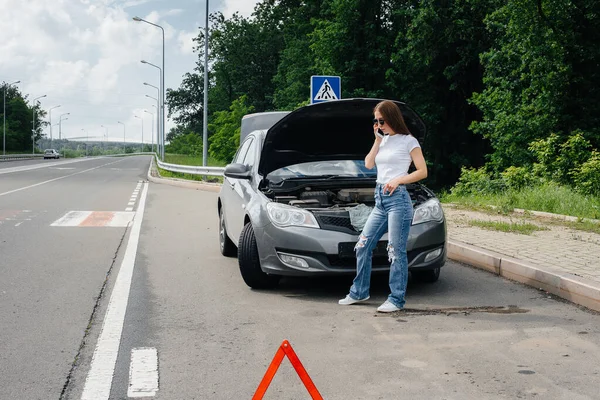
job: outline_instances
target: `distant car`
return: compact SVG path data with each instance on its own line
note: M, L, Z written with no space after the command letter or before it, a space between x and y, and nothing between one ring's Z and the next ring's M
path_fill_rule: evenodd
M61 158L60 157L60 154L54 149L46 149L44 152L44 159L52 158L57 159Z
M218 199L220 251L225 256L237 256L241 275L247 285L253 288L275 287L281 276L310 276L356 274L356 258L354 250L360 231L355 212L362 212L363 218L373 205L377 171L366 169L364 159L373 144L372 126L373 108L381 99L345 99L306 106L291 112L272 112L247 115L242 120L240 146L231 164L226 165L223 184ZM430 282L437 281L447 256L445 217L440 203L433 192L420 183L406 185L414 204L414 214L407 246L409 269L414 279ZM412 134L422 142L427 129L420 117L404 103L396 101ZM373 252L373 272L389 271L386 233Z

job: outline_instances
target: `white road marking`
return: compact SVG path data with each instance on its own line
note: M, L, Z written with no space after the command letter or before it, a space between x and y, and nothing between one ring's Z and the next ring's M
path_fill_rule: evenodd
M129 212L133 210L133 207L127 207L125 211Z
M59 165L65 165L77 162L88 161L91 159L76 159L78 160L62 161L52 162L50 163L46 162L29 166L25 166L6 168L0 169L0 174L4 174L16 172L20 172L32 170L36 169L45 168L51 167Z
M65 167L63 168L59 167L55 167L57 168L53 168L51 169L62 170L72 170L77 168L71 167L67 167L69 168Z
M135 205L135 201L131 201L133 202L129 202L128 205L128 206L132 206Z
M15 223L15 227L17 227L21 225L24 221L20 222L16 224Z
M92 168L71 174L45 181L35 184L17 189L10 191L2 193L0 193L0 197L6 195L10 194L35 187L69 177L87 172L109 165L119 162L123 161L122 160L118 160L118 161L113 162Z
M131 358L129 378L128 397L150 397L155 396L158 389L158 357L156 348L133 348L131 351Z
M145 184L138 210L134 219L124 256L109 302L102 328L92 360L90 370L86 379L81 400L103 400L109 398L120 342L130 290L144 212L148 186Z
M51 224L51 226L77 226L87 218L91 215L92 211L70 211L65 215L58 220Z
M59 227L127 227L133 219L135 213L131 212L103 212L81 211L71 211L50 225L58 228Z

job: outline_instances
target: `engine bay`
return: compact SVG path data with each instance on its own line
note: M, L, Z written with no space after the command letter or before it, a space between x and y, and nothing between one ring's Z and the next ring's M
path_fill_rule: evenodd
M296 207L308 209L332 209L353 207L362 204L369 206L374 206L374 187L360 188L326 189L315 187L305 186L299 189L282 192L267 194L273 201ZM433 193L421 185L417 184L407 186L413 205L416 206L434 197Z

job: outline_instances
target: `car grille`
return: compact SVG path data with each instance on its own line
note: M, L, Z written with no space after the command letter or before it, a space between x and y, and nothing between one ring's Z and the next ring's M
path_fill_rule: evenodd
M345 211L341 212L315 212L314 214L318 221L322 229L328 230L345 231L353 234L357 233L351 223L350 217L348 212Z

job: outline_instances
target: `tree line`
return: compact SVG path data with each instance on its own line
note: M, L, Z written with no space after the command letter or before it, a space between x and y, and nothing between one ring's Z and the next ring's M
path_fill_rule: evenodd
M37 143L43 136L43 129L49 124L44 119L47 113L41 108L39 104L29 105L27 101L28 96L22 94L18 88L5 82L0 85L0 120L1 128L0 135L4 136L4 120L6 120L6 151L14 153L25 152L31 152L33 143L32 140L32 133ZM34 120L35 120L35 128L32 132ZM3 103L6 98L6 104ZM6 115L3 114L6 109Z
M600 178L600 100L600 3L596 0L262 0L248 19L237 14L228 19L219 13L211 14L209 37L209 153L216 158L229 162L239 142L239 120L244 113L274 110L290 110L309 103L310 75L340 75L342 80L342 96L388 98L404 101L420 113L428 126L428 136L423 144L430 172L428 183L436 188L452 186L474 168L490 177L523 176L519 181L527 182L532 176L564 182ZM204 32L200 30L196 39L198 58L195 69L184 75L181 86L167 92L168 113L178 125L167 137L173 144L181 137L202 134Z

